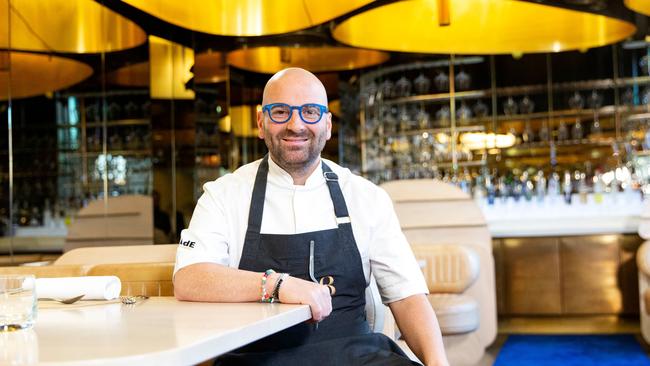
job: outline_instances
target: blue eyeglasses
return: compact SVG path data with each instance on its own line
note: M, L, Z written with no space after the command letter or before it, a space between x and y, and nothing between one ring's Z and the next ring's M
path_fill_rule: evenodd
M329 111L327 107L319 104L311 103L298 106L294 106L284 103L271 103L273 104L268 104L262 107L263 112L267 112L272 122L279 124L287 123L291 118L294 109L299 111L299 116L304 123L311 124L317 124L322 118L323 114Z

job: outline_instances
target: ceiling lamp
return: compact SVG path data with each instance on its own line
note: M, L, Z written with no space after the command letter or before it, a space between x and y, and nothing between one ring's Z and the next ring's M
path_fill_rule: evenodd
M347 47L282 47L268 46L242 49L230 52L227 57L228 63L238 68L255 72L271 74L288 67L300 67L312 72L341 71L373 66L387 61L389 57L388 53L372 50L366 50Z
M650 1L646 0L625 0L625 5L630 9L636 12L644 14L648 16L650 16Z
M9 43L9 29L5 26L0 26L0 48L19 50L76 53L95 53L116 51L135 47L145 42L146 36L142 29L134 23L127 19L92 0L53 0L45 1L23 0L0 0L0 18L5 21L9 20L11 27L11 39Z
M171 0L122 0L126 3L171 24L195 31L211 34L227 36L257 36L286 33L311 27L328 21L372 2L372 0L335 0L331 1L315 0L246 0L242 1L226 0L187 0L183 1Z
M615 43L633 34L637 30L633 24L616 18L525 1L503 0L413 0L394 2L365 11L346 20L333 29L334 39L351 46L403 52L454 54L500 54L550 52L585 49ZM441 2L449 8L440 7Z
M82 81L92 74L92 68L84 63L61 57L12 51L0 51L0 100L31 97L66 88ZM8 84L11 79L11 85Z
M226 54L219 52L204 52L195 56L194 73L194 79L196 84L210 84L223 82L228 79L228 72L226 62Z
M111 72L106 75L106 79L108 83L115 85L138 87L148 87L150 83L149 62L141 62L134 64L128 65Z
M463 146L471 150L477 150L499 148L507 148L512 146L516 143L516 138L512 133L500 134L477 132L479 133L465 133L460 136L460 141Z
M194 79L195 84L210 84L222 82L228 79L227 69L225 63L225 54L217 52L195 54L193 67ZM141 62L122 67L107 74L107 82L111 84L117 85L137 87L148 87L150 84L150 66L149 62Z

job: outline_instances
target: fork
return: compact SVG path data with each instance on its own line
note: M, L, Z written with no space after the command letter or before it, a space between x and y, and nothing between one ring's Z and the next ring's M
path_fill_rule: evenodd
M136 296L121 296L120 299L122 303L123 304L128 305L132 305L136 304L139 300L145 300L149 298L148 296L142 295L138 295Z

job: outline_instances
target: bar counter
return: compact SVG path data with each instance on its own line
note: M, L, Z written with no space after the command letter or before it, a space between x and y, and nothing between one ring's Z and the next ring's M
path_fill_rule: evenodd
M641 200L640 194L635 192L627 192L612 196L604 196L602 203L596 203L592 194L588 195L585 203L581 203L578 195L574 194L572 198L572 204L566 204L561 197L549 198L540 203L534 199L530 201L520 200L516 202L512 199L505 201L496 200L493 205L488 205L486 201L478 202L485 216L492 238L533 237L570 236L612 234L636 234L645 211L650 218L650 204Z

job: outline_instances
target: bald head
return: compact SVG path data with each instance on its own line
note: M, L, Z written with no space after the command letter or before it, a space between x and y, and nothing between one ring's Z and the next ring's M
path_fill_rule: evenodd
M295 105L301 105L307 103L317 103L327 106L327 96L325 88L322 83L315 75L308 71L300 68L287 68L278 72L271 77L264 88L262 105L273 103L285 103Z

